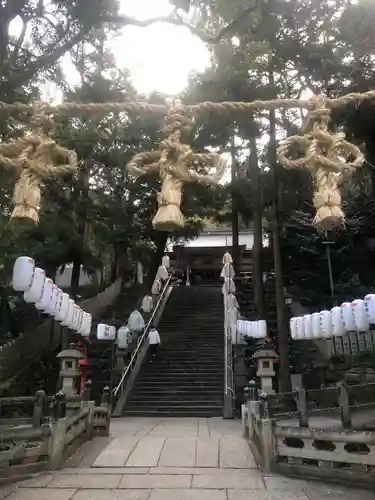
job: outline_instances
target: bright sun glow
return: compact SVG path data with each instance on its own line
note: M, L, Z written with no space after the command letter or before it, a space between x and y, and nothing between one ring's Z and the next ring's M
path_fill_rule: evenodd
M171 96L178 94L187 86L189 74L193 71L203 72L210 64L210 55L208 49L199 38L195 36L186 28L165 23L158 23L145 27L128 26L122 29L121 33L109 42L108 48L114 53L118 69L129 69L133 84L139 93L148 94L155 90ZM158 17L167 17L172 11L172 7L168 0L120 0L120 13L142 20ZM80 81L79 75L70 60L68 53L61 60L64 71L68 80L71 85L79 85ZM61 99L62 95L53 84L42 85L43 97L55 101ZM10 32L17 37L22 28L22 22L20 18L16 18L11 23Z
M187 28L162 23L158 23L147 27L140 27L129 26L123 29L122 35L113 44L113 50L119 67L125 67L130 70L133 83L139 92L148 94L154 90L170 95L175 95L182 91L187 85L189 73L193 71L203 71L210 63L209 51L198 37L191 34ZM167 0L121 0L121 13L143 20L155 17L168 16L173 8Z

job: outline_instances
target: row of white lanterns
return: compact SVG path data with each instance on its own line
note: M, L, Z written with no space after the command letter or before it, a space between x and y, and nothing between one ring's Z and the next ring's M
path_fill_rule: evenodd
M237 332L244 337L248 337L256 339L261 339L267 337L267 325L265 320L252 321L242 320L237 320Z
M51 279L46 277L44 270L35 266L35 262L32 258L23 256L16 259L13 269L12 286L15 291L23 292L24 300L28 303L33 303L38 310L49 315L66 327L85 337L89 336L91 330L92 316L81 309L69 295L61 290Z
M352 302L345 302L339 306L334 307L330 310L324 310L318 313L309 314L299 317L290 318L290 327L291 337L296 340L329 338L335 336L341 336L346 333L356 331L361 332L365 332L369 330L371 324L375 323L375 294L369 294L363 299L357 299Z
M167 280L169 276L168 270L170 267L170 259L168 255L164 255L162 259L162 263L159 267L152 287L152 294L156 295L160 294L162 289L162 285L163 281ZM116 340L117 334L116 327L102 323L97 325L97 340L103 340L112 341ZM150 313L153 308L153 301L152 296L146 295L143 299L141 308L143 312ZM128 328L123 326L119 329L119 333L124 344L127 344L127 340L123 338L125 330Z

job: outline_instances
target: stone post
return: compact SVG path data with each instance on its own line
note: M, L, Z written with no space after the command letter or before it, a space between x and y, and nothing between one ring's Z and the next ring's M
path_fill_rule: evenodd
M339 403L340 409L341 421L343 428L350 428L352 424L349 406L348 388L346 382L338 382L339 396Z
M250 380L248 385L249 389L249 397L250 401L256 401L258 400L257 387L256 381L253 379L251 380Z
M273 431L273 423L270 417L269 406L268 394L264 391L260 391L259 395L260 405L260 420L261 418L260 427L260 455L262 464L262 468L264 472L271 472L273 467L275 456L275 449Z
M306 394L306 390L304 389L299 389L297 392L297 406L298 412L299 426L302 427L308 427L308 418L307 407Z
M85 387L83 396L83 400L86 401L90 401L91 397L92 380L87 380L85 384Z
M111 394L110 387L106 386L103 391L101 403L102 406L106 406L110 408L111 408Z
M40 427L43 422L44 414L45 416L46 402L46 396L45 391L41 390L38 390L35 395L34 409L33 410L32 425L35 429L36 428Z
M56 394L55 398L54 409L54 416L55 420L65 418L66 414L67 403L66 402L66 395L61 391L60 391Z
M49 469L55 469L59 468L62 463L64 455L65 442L66 428L67 422L66 418L59 418L52 426L52 432L50 440L49 461Z

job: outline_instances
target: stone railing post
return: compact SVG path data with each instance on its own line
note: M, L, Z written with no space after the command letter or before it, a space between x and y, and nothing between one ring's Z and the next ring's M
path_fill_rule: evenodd
M246 405L248 401L250 398L250 389L248 385L245 385L244 390L244 404Z
M308 427L308 418L307 407L306 390L304 389L298 389L297 392L297 406L298 412L299 426L302 427Z
M94 416L95 402L93 401L85 401L81 404L85 407L89 409L89 412L87 416L86 425L86 431L88 438L89 439L93 439L92 438L94 434Z
M59 418L52 426L52 431L50 439L49 464L50 469L55 469L59 468L62 463L64 457L65 439L66 432L67 428L67 422L66 418Z
M257 388L257 384L255 380L253 379L251 380L250 380L248 385L249 391L249 397L250 401L257 401L258 399Z
M46 403L46 396L45 391L42 390L38 390L35 395L34 408L33 410L32 425L35 429L36 428L40 427L43 422L43 419L45 415Z
M85 387L83 396L83 400L86 401L90 401L91 397L92 380L87 380L85 383Z
M101 406L106 406L109 408L111 408L111 394L110 387L106 386L103 391L103 392L101 400Z
M266 419L270 418L269 411L269 401L268 394L264 391L259 391L260 413L260 418L262 419Z
M260 417L261 421L260 430L260 437L259 435L260 443L260 456L262 464L262 468L264 472L272 472L275 456L275 450L273 430L273 423L270 417L268 394L264 391L260 391L259 395L260 405Z
M346 382L340 382L336 385L338 385L339 394L338 395L338 400L340 408L340 412L341 420L343 428L350 428L352 424L351 422L351 418L349 405L349 401L348 388Z
M66 401L66 395L61 391L60 391L56 394L55 398L54 409L54 416L55 420L61 419L65 417L66 415L67 404Z

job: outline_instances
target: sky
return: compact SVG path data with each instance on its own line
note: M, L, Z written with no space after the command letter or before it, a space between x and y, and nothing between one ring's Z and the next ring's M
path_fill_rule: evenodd
M189 73L193 71L203 71L210 63L209 51L200 39L192 34L187 28L162 23L158 23L147 27L141 28L130 26L123 29L123 33L113 45L113 49L119 67L125 67L130 70L133 82L138 91L146 94L156 90L169 95L175 95L181 92L187 85ZM171 13L172 7L167 0L121 0L121 13L143 20L154 17L167 16Z
M118 69L129 69L133 84L140 93L148 94L155 90L173 97L183 91L187 84L189 74L193 71L203 71L211 63L208 49L198 37L193 35L187 28L163 23L157 23L146 27L128 26L122 29L120 34L109 42L108 47L114 54ZM172 7L168 0L120 0L120 12L140 20L167 16L172 12ZM69 58L69 53L62 58L62 66L69 81L72 85L79 84L79 77ZM43 89L46 98L58 101L61 97L54 87L48 86ZM11 33L17 35L22 27L21 20L16 18L10 26Z

